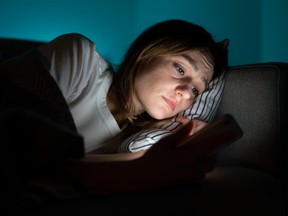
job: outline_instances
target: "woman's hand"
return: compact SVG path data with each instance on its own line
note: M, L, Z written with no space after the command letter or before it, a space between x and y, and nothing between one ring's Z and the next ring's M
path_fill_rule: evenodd
M198 181L204 179L206 173L210 171L214 168L215 158L213 157L198 154L192 146L188 146L176 147L181 143L188 137L195 126L193 122L189 121L180 129L171 135L165 137L158 142L154 145L145 153L143 157L139 158L139 172L145 177L145 181L147 189L151 188L152 189L189 181Z
M193 127L190 132L189 134L190 136L192 135L206 126L208 123L204 121L196 119L193 119L191 120L185 117L178 117L177 116L176 121L182 123L183 125L187 124L187 123L192 121L193 125Z

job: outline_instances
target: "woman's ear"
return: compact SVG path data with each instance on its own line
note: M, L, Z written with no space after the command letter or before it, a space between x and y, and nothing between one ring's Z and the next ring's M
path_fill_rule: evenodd
M217 50L216 52L221 54L228 55L228 48L230 40L229 39L225 39L221 41L216 43L216 50Z
M224 66L223 70L224 69L228 66L228 56L229 50L228 48L230 40L229 39L225 39L217 43L217 54L219 59L218 60L218 64L221 64L218 66L222 67Z
M226 49L227 49L230 41L229 39L224 39L224 40L219 43L221 43L223 48Z

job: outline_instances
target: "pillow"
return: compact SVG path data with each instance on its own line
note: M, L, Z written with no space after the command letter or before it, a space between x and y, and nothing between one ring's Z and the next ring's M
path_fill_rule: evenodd
M222 98L225 81L225 71L221 76L216 79L212 80L209 84L208 90L199 95L196 100L194 104L187 109L180 113L175 117L168 123L164 125L159 128L153 128L139 131L126 139L119 147L118 152L136 152L142 150L146 150L150 148L154 144L162 138L170 134L179 127L181 126L181 123L175 121L176 117L181 116L185 117L191 120L193 119L197 119L208 122L211 122L214 118L217 112Z

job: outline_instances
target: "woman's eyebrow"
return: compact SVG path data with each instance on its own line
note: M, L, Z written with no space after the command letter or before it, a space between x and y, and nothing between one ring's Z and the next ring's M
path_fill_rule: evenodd
M188 55L184 54L181 54L181 56L187 60L191 66L192 67L193 67L195 71L198 71L199 69L197 65L195 60ZM206 90L208 87L208 80L207 78L203 76L201 79L203 82Z
M195 60L188 55L184 54L181 54L182 57L185 58L194 69L196 71L200 70L199 69L197 65Z

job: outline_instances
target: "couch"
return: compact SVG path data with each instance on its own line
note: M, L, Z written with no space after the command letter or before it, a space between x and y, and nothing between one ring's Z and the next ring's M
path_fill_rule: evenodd
M287 157L286 159L288 141L287 136L288 132L286 127L288 107L287 101L288 63L280 62L262 63L229 67L227 74L227 80L219 110L218 115L227 114L232 114L243 130L243 136L233 144L220 151L217 155L217 163L215 169L207 175L203 182L191 182L152 192L128 194L105 194L92 196L87 198L49 205L39 206L29 211L29 215L67 215L72 213L82 215L89 215L93 213L101 215L186 215L204 216L209 215L250 216L278 216L287 215ZM0 57L4 60L19 54L32 47L39 46L41 42L0 39ZM14 212L10 209L6 209L5 212Z
M221 212L230 210L231 215L287 215L287 159L286 159L288 139L287 138L287 97L284 93L288 91L286 84L288 76L288 63L281 63L272 62L266 63L236 66L230 68L227 74L227 80L222 101L219 110L219 115L225 113L229 113L233 115L239 124L243 131L243 137L230 146L222 150L218 156L218 165L216 169L208 175L205 184L213 189L208 192L210 198L212 190L215 198L220 194L220 199L217 199L218 205L215 207ZM219 207L224 200L225 208Z

